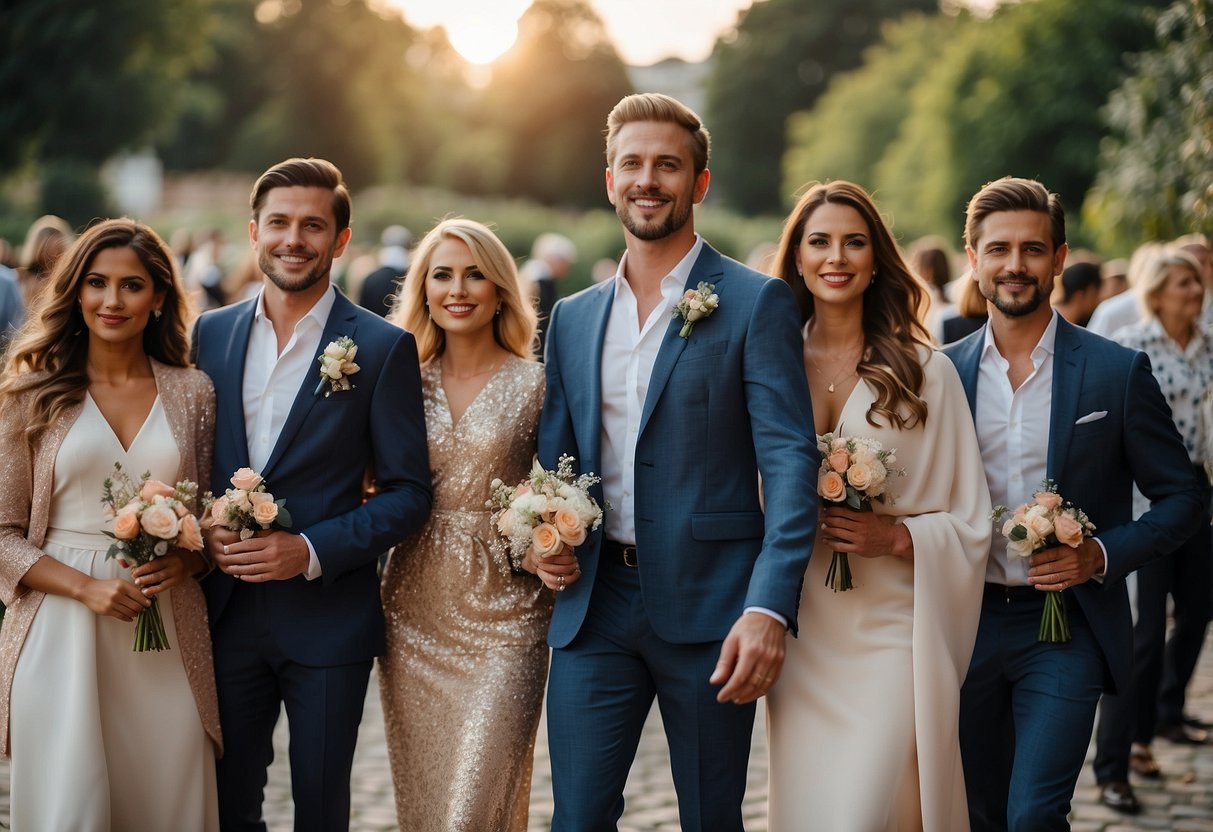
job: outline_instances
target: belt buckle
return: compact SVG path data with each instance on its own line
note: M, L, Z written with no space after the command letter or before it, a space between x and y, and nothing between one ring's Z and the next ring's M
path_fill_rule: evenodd
M622 545L621 550L622 558L624 565L633 568L638 568L638 561L636 555L636 546L632 545Z

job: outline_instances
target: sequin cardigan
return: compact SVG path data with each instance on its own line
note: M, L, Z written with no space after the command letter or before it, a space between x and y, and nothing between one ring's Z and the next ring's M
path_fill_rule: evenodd
M44 554L41 549L46 534L55 462L61 444L82 410L82 402L70 408L31 445L21 435L30 396L26 396L0 418L0 436L4 446L0 456L0 600L7 606L0 632L0 749L10 758L10 707L12 683L18 658L44 594L19 585L24 575ZM152 367L163 408L180 454L179 478L199 482L200 471L209 482L215 419L215 394L209 378L198 370L168 366L153 360ZM217 756L223 754L205 598L196 581L188 581L170 591L178 641L171 648L180 651L202 724L214 744Z

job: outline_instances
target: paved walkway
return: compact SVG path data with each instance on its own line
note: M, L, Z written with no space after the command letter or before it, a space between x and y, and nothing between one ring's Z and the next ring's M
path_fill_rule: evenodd
M1173 830L1177 832L1213 832L1213 746L1178 746L1159 739L1153 748L1166 776L1159 781L1135 780L1133 784L1146 811L1130 819L1100 805L1088 761L1074 797L1073 832L1144 832L1148 830ZM655 708L646 726L636 761L625 792L626 810L620 822L620 832L672 832L679 829L677 809L660 720ZM351 830L365 832L396 829L392 792L376 677L372 678L354 766ZM766 747L763 708L759 705L744 813L748 832L766 831ZM271 831L290 830L292 816L284 718L276 735L277 758L270 771L265 813ZM545 731L541 724L537 748L531 808L530 830L549 829L552 801ZM1212 633L1189 691L1189 711L1213 721L1213 637ZM7 828L9 797L8 762L0 759L0 824Z

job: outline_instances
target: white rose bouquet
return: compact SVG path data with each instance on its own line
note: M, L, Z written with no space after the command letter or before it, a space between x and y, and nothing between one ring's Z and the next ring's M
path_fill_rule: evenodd
M102 529L103 533L115 540L107 552L107 558L117 558L134 568L166 554L175 547L191 551L202 551L203 543L199 522L188 507L197 494L197 485L190 481L180 481L174 487L150 478L150 472L145 472L137 483L119 464L115 463L113 474L103 482L103 512L112 522L112 530ZM136 619L134 652L161 651L170 648L158 604L158 597L152 597L150 606L140 611Z
M1003 523L1002 534L1006 537L1008 552L1026 559L1037 552L1060 545L1076 548L1097 529L1084 511L1061 497L1054 481L1047 479L1033 496L1033 501L1018 507L1012 512L1005 506L995 506L991 516L996 523L1008 511L1013 515ZM1038 637L1040 642L1061 643L1067 642L1071 639L1064 597L1060 591L1047 591Z
M592 473L575 476L573 472L574 457L566 454L559 458L557 471L543 469L536 458L529 476L516 486L505 485L500 479L492 479L486 508L493 510L492 522L501 536L494 544L507 548L510 562L517 570L528 553L537 562L583 543L589 532L598 528L602 520L602 510L589 493L589 488L602 479Z
M904 470L892 467L896 460L895 449L886 450L878 440L861 437L846 437L832 433L817 436L822 459L818 482L818 494L826 504L848 507L855 511L872 511L871 502L875 500L892 504L894 499L888 494L888 479L905 475ZM834 551L825 584L836 592L852 590L853 585L847 552Z
M292 521L283 499L277 499L267 490L264 479L260 473L246 467L236 471L230 479L233 487L226 490L223 496L215 498L208 492L202 500L205 511L204 526L210 528L215 525L239 532L241 540L246 540L259 530L266 530L276 523L280 528L290 528Z

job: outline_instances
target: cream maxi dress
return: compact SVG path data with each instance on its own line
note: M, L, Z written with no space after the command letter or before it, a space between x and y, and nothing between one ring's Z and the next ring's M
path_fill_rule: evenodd
M850 557L855 589L837 594L823 584L833 552L819 537L807 569L799 617L799 638L791 639L781 677L767 696L770 767L770 832L884 832L888 830L965 830L969 828L958 736L959 693L975 641L991 532L990 501L975 432L961 382L948 358L933 352L926 360L923 396L928 406L927 424L907 430L872 426L865 418L875 394L865 382L858 383L844 407L836 433L876 438L896 452L896 464L907 474L890 482L894 504L875 504L875 512L899 517L914 538L914 559Z

